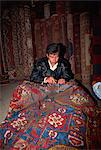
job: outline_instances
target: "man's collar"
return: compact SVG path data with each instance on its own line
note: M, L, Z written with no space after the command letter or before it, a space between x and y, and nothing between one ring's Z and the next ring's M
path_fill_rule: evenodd
M56 63L53 67L51 64L49 60L48 59L49 66L52 71L54 71L57 67L58 63Z

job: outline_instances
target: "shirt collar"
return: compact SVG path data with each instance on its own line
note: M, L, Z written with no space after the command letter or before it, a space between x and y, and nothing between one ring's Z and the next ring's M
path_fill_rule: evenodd
M51 64L49 60L48 59L49 66L52 71L53 71L57 68L58 62L53 66Z

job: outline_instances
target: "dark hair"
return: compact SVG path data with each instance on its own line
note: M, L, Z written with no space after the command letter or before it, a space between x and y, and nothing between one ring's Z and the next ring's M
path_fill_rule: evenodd
M52 43L48 45L46 49L46 53L49 54L60 52L59 48L58 50L58 45L56 43Z

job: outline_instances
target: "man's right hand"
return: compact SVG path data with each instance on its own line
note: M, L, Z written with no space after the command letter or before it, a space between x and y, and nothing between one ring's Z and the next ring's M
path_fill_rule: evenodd
M47 77L46 81L44 81L50 84L56 84L56 80L52 77Z

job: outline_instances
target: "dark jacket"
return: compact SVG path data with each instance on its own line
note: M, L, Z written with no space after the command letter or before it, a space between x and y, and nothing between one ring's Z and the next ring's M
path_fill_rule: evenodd
M59 59L57 68L53 71L50 69L47 57L43 57L45 58L42 58L36 61L36 63L34 63L32 72L30 77L30 81L33 82L41 83L43 82L45 77L47 77L51 76L55 78L57 80L62 79L60 78L64 78L66 81L70 81L68 80L73 79L74 76L71 70L71 66L69 62L65 59L61 59L61 58Z

